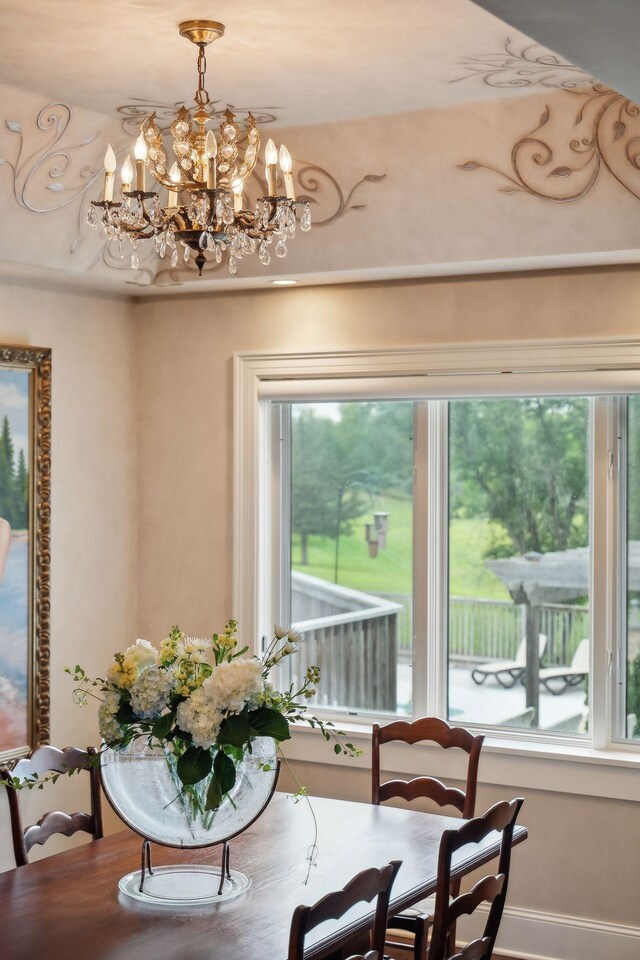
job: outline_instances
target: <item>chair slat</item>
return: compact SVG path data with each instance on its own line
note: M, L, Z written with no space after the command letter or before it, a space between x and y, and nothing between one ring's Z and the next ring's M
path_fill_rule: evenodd
M45 814L37 823L26 828L24 832L24 844L28 853L34 845L43 845L52 835L61 834L69 837L82 830L93 835L94 825L94 818L89 814L77 812L70 815L60 811L53 811Z
M460 727L453 727L444 720L435 717L419 718L414 721L395 721L380 728L380 743L399 741L411 744L426 741L433 741L445 749L457 747L468 753L472 750L476 737L464 728Z
M465 806L466 796L465 792L458 788L448 787L441 781L433 777L418 777L408 781L400 780L390 780L380 786L380 802L396 797L401 798L407 801L412 801L418 798L430 799L442 807L450 805L462 812Z
M384 942L391 888L401 864L399 861L393 861L381 869L371 868L356 875L342 890L330 893L311 906L302 905L296 908L292 920L290 935L288 960L304 960L304 945L306 934L322 923L330 919L338 920L357 904L363 902L370 902L377 897L375 920L373 928L372 950L365 955L366 960L382 956L384 951ZM348 935L345 931L345 939L341 942L346 943Z
M475 940L466 945L461 951L451 958L451 960L489 960L490 956L491 943L489 938L485 937L484 938Z
M449 906L449 913L450 923L462 916L472 914L482 902L492 902L501 893L504 886L505 878L503 874L496 876L488 876L477 882L470 891L453 899Z
M95 840L103 837L103 827L99 772L93 759L97 754L95 747L89 747L86 751L76 747L58 748L47 744L37 748L28 756L19 760L10 768L0 768L0 779L6 781L17 778L22 782L51 773L63 774L73 770L87 768L90 781L91 814L75 812L71 815L58 811L47 812L35 825L23 827L18 791L11 786L7 787L14 854L17 868L29 863L28 855L34 844L43 845L52 835L59 834L70 836L79 831L88 832Z

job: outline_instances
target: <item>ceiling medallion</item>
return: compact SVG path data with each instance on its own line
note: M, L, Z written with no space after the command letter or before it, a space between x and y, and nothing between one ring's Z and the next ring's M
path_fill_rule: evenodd
M114 200L116 157L110 144L106 150L103 200L92 201L87 220L92 227L103 226L108 241L116 241L121 259L125 258L125 240L131 241L131 268L139 269L138 247L144 240L151 240L160 259L169 254L172 267L178 266L180 246L185 263L190 259L193 250L200 276L209 253L218 264L226 256L230 274L237 274L239 260L256 252L263 266L271 264L270 246L274 243L277 258L287 257L287 241L294 237L298 225L303 232L311 228L310 203L296 200L291 157L284 144L279 151L270 139L264 152L268 195L258 199L254 210L245 209L243 184L256 168L261 139L252 114L248 113L248 127L244 138L232 112L228 108L217 134L206 126L214 119L205 85L206 45L224 35L224 25L210 20L189 20L178 25L179 33L198 46L198 85L194 108L179 107L169 129L175 161L170 165L155 112L143 120L134 149L135 171L128 155L121 168L122 200ZM147 190L147 169L156 183L168 190L163 204L158 190ZM284 195L278 195L278 165L283 175Z

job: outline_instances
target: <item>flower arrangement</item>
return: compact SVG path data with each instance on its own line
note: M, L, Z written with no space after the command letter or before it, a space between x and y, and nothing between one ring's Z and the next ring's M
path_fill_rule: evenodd
M257 737L271 737L278 745L291 738L290 725L301 720L320 730L326 741L332 741L335 753L356 756L359 752L333 725L307 713L306 702L315 695L321 672L311 665L297 690L292 683L283 693L275 689L269 678L273 668L295 652L302 637L292 629L276 627L271 642L261 659L248 655L248 646L240 647L236 621L229 620L221 634L214 633L211 639L190 638L176 625L158 647L143 639L115 656L105 678L90 678L79 664L68 670L76 684L73 696L82 705L92 696L100 698L99 729L106 748L121 750L143 737L151 747L162 747L176 778L179 798L197 812L215 812L236 783L237 767Z

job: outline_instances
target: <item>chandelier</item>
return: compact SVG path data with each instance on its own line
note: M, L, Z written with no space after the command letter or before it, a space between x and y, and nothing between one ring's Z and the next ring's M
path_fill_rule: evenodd
M206 126L214 120L205 83L207 45L224 35L224 24L206 20L191 20L179 24L179 33L198 47L198 83L194 108L179 107L169 128L174 161L170 163L156 112L143 120L134 148L135 170L128 155L121 167L121 200L113 200L117 158L110 144L104 158L104 193L101 201L92 201L86 221L93 227L103 226L106 239L115 243L122 260L130 253L131 268L140 268L139 246L150 239L159 258L169 257L172 267L178 266L181 247L183 259L188 264L193 253L200 276L210 258L220 264L226 257L230 274L237 274L239 260L255 253L266 268L271 262L271 246L279 259L287 256L287 244L295 235L297 227L306 232L312 227L309 202L296 199L291 155L283 144L278 151L271 138L264 149L267 195L258 198L252 210L245 206L245 183L254 171L259 158L260 134L250 112L243 132L228 108L217 133ZM167 193L147 189L147 172ZM284 194L278 192L278 166L283 175Z

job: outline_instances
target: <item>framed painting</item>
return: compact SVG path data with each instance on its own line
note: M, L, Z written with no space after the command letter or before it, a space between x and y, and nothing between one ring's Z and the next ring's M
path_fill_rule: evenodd
M51 351L46 348L0 346L0 762L21 756L49 738L49 652L50 562L51 382Z

